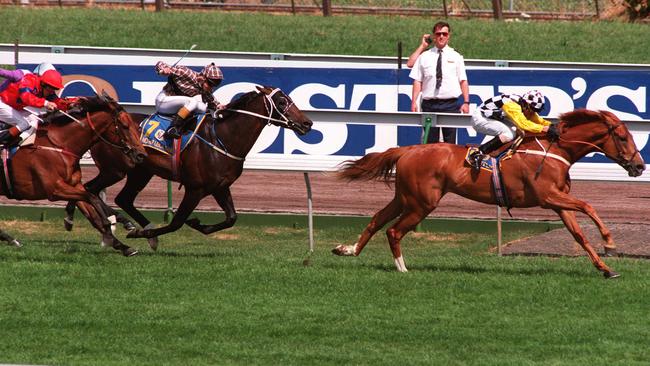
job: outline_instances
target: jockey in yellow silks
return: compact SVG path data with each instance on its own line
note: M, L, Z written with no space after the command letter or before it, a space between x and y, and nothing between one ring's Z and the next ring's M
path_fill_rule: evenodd
M481 161L484 156L513 140L517 129L527 132L536 133L547 133L550 139L555 140L560 136L557 128L548 121L537 115L544 107L545 97L537 90L531 90L521 96L514 94L501 94L486 100L475 110L471 118L472 124L476 131L483 134L496 137L481 145L470 157L475 169L479 169Z

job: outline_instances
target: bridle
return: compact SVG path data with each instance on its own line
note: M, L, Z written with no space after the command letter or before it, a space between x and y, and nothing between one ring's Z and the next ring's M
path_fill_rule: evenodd
M61 110L58 111L72 120L84 128L89 127L95 136L103 142L114 148L118 149L128 156L130 156L136 150L126 142L126 138L121 130L119 126L119 117L120 113L127 113L120 108L112 111L112 121L115 128L115 133L119 138L122 145L115 144L106 138L98 131L93 122L89 111L86 111L86 117L87 125L80 120L65 111ZM74 153L64 148L58 147L51 147L38 145L37 148L46 150L55 151L65 155L71 156L77 159L82 158ZM57 144L50 140L51 143L57 146Z
M272 97L278 92L283 92L278 88L274 88L269 94L263 93L265 98L264 101L266 111L268 115L267 116L245 110L235 109L227 109L230 111L255 116L266 120L267 125L274 124L283 127L291 128L297 124L286 116L287 112L295 104L288 96L287 99L289 102L281 111L277 106ZM277 112L281 119L273 118L273 115ZM260 90L255 92L260 93Z
M237 109L225 109L229 111L249 115L260 118L266 121L267 124L273 124L282 127L290 128L296 125L296 123L286 116L288 111L295 103L287 96L285 96L289 102L282 110L280 110L273 99L274 95L279 92L283 93L279 88L275 88L269 94L263 93L256 89L256 93L261 93L264 97L264 103L267 115L264 115L245 110ZM244 161L246 158L233 155L226 151L225 147L221 141L217 138L217 141L224 147L223 149L216 146L198 135L197 136L198 139L209 146L214 150L234 160ZM281 119L272 117L277 113Z
M86 111L86 121L88 122L88 126L97 138L110 146L123 152L125 155L130 156L135 149L126 141L126 137L119 127L120 122L119 119L119 115L126 112L120 108L111 111L112 120L115 131L115 135L117 135L120 140L121 145L112 142L105 137L98 131L93 122L89 111ZM84 123L68 113L64 111L60 111L60 112L79 124L83 127L87 127Z
M89 126L95 135L103 142L114 148L121 150L125 155L130 156L135 149L127 141L127 139L124 133L120 127L120 114L127 113L123 110L120 109L112 111L113 125L115 129L115 135L119 138L121 145L116 144L110 141L101 134L99 132L95 127L93 123L89 112L86 112L86 117Z
M623 126L623 122L619 121L613 124L608 123L606 119L604 119L603 122L607 127L607 132L610 137L613 141L616 147L618 154L615 158L611 156L600 147L592 143L584 141L576 140L569 140L565 139L560 136L559 139L560 141L568 143L575 143L587 145L592 147L600 152L617 163L622 166L628 166L632 165L631 161L638 153L640 156L640 152L635 145L635 151L629 159L625 157L623 151L624 145L621 140L621 139L615 132L619 127Z

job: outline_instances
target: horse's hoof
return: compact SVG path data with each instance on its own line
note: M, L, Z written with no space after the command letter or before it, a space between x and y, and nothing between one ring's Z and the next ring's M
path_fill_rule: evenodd
M614 271L608 271L604 272L604 277L607 279L611 279L620 277L620 274Z
M64 219L64 226L66 231L71 231L73 227L73 220L66 217Z
M135 249L131 248L127 248L122 250L122 254L127 257L135 256L139 252Z
M135 229L127 233L126 237L129 238L140 238L144 237L143 235L143 231L139 229Z
M157 251L158 246L159 242L158 237L154 237L152 238L148 238L148 243L150 247L153 251Z
M618 256L618 253L616 248L611 248L605 247L604 254L605 257L614 257Z
M14 239L10 241L9 244L14 246L18 248L22 247L22 245L18 240Z
M332 253L336 255L343 256L354 256L354 246L339 245L332 249Z
M128 222L124 224L123 227L127 232L129 232L137 229L135 225L133 223L129 222Z

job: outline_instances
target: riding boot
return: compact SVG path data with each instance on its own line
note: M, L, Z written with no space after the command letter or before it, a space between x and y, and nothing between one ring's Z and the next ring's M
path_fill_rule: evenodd
M0 145L6 145L16 138L20 133L20 131L16 126L12 126L11 128L4 130L0 131Z
M505 144L497 135L496 137L483 144L479 146L477 151L473 152L470 156L470 160L473 162L472 167L476 170L480 170L481 163L484 157L490 153L496 150Z
M184 125L185 119L189 116L191 112L185 107L181 107L173 119L170 126L166 131L164 137L167 138L177 139L181 137L182 129Z

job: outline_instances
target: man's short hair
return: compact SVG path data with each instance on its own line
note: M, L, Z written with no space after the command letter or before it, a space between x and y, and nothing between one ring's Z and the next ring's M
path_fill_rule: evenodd
M435 33L436 31L436 29L440 29L441 28L446 27L450 30L448 31L451 32L451 28L449 24L447 22L443 21L438 21L440 22L435 23L433 27L432 32Z

